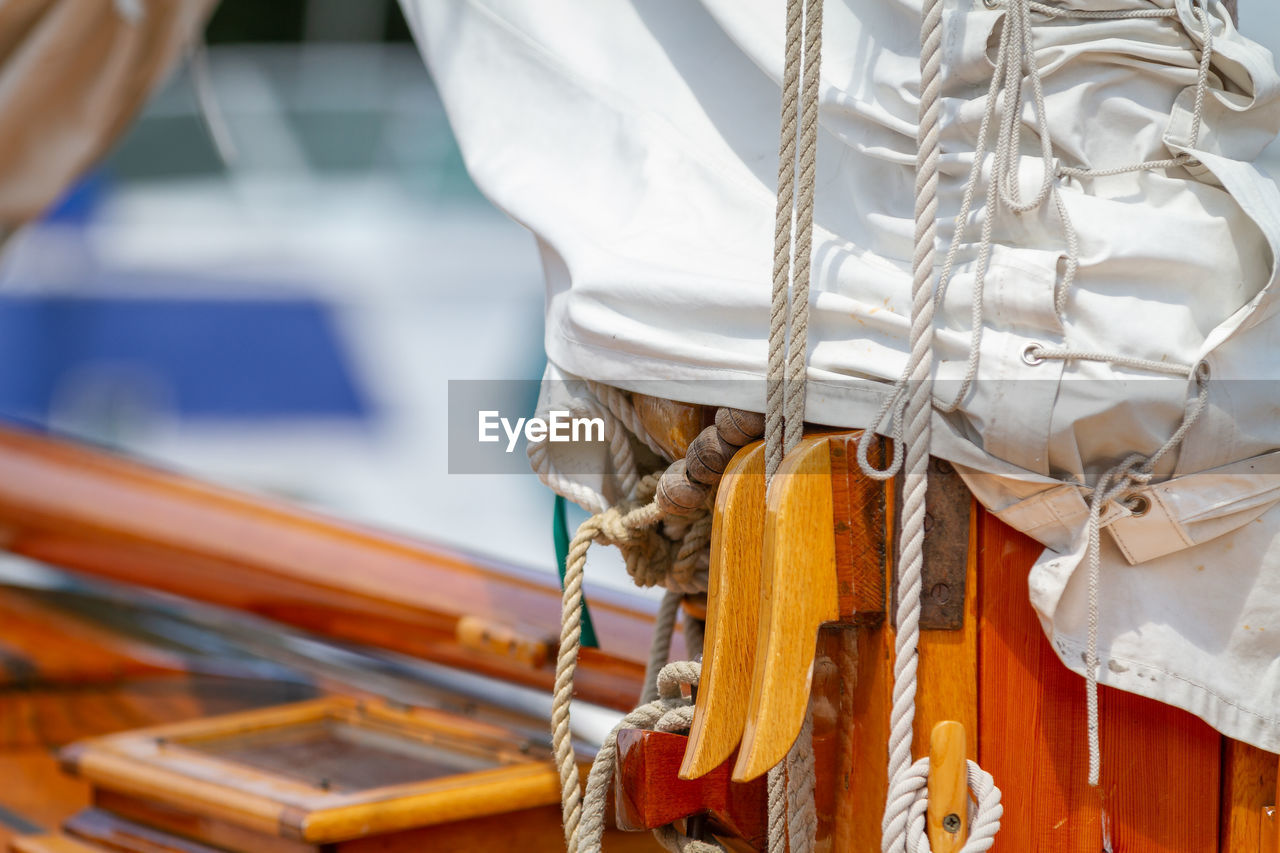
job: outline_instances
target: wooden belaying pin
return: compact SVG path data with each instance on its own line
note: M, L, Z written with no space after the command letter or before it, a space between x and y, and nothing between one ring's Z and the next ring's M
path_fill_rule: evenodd
M968 837L968 789L965 727L958 721L941 721L932 729L930 740L929 774L927 783L928 799L926 818L926 830L931 850L935 853L959 853Z

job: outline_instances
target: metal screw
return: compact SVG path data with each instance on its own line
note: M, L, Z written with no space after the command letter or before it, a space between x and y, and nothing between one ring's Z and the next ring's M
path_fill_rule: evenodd
M938 583L931 588L930 592L930 596L936 604L941 605L945 604L950 600L951 592L949 585L945 583Z
M959 831L961 827L961 819L956 813L950 813L943 818L942 825L944 830L949 833L955 833Z
M327 778L321 778L318 782L318 787L322 790L327 791L331 789L331 781Z

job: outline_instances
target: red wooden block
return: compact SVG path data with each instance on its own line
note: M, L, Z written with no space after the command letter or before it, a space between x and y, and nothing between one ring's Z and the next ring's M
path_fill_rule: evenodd
M684 735L636 729L623 729L617 736L618 758L615 768L616 818L618 827L625 830L648 830L691 816L707 814L710 831L742 838L757 848L764 846L767 830L766 782L764 776L747 783L731 782L731 771L737 759L737 751L712 771L695 780L680 780L677 775L688 739Z

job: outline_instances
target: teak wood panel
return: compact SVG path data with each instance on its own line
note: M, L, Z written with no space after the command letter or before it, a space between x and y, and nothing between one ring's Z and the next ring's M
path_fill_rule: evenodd
M328 843L558 803L559 786L554 767L543 754L520 752L520 740L494 727L427 710L405 711L333 697L322 700L124 733L78 744L63 753L68 768L101 789L186 810L256 832L314 843ZM489 759L491 767L359 790L339 790L299 772L278 773L202 750L202 746L234 737L257 736L267 742L315 724L329 722L357 726L371 736L388 737Z
M1220 849L1226 853L1262 853L1276 850L1276 823L1268 810L1275 806L1277 789L1277 755L1256 748L1242 742L1226 739L1223 745L1221 813L1221 838Z
M370 644L546 689L554 680L551 667L532 668L518 659L466 648L456 639L459 620L470 615L497 624L526 624L549 640L559 635L560 590L554 577L498 564L436 546L342 522L271 500L205 484L93 449L0 426L0 541L8 551L68 568L258 614L341 639ZM582 651L577 686L580 697L629 711L640 686L652 623L652 606L596 590L588 591L603 647Z
M1110 849L1127 853L1210 853L1218 850L1221 737L1202 721L1176 708L1104 687L1101 692L1102 785L1096 792L1088 787L1084 681L1062 665L1045 638L1028 600L1027 573L1043 547L986 513L981 514L979 759L1003 790L1004 821L993 851L1050 853L1097 853L1104 848L1103 815L1108 817Z

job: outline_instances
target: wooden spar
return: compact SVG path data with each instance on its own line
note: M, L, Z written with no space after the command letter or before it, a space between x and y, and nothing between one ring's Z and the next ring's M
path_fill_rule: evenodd
M9 551L58 566L261 615L334 638L371 645L537 687L550 688L553 674L549 666L532 667L526 641L515 655L469 647L458 640L459 622L468 617L550 644L559 632L560 592L553 575L509 567L430 544L377 531L292 507L284 503L206 484L93 449L0 426L0 546ZM603 647L582 650L577 685L580 698L621 709L631 709L639 690L652 622L652 610L594 590L588 593Z

